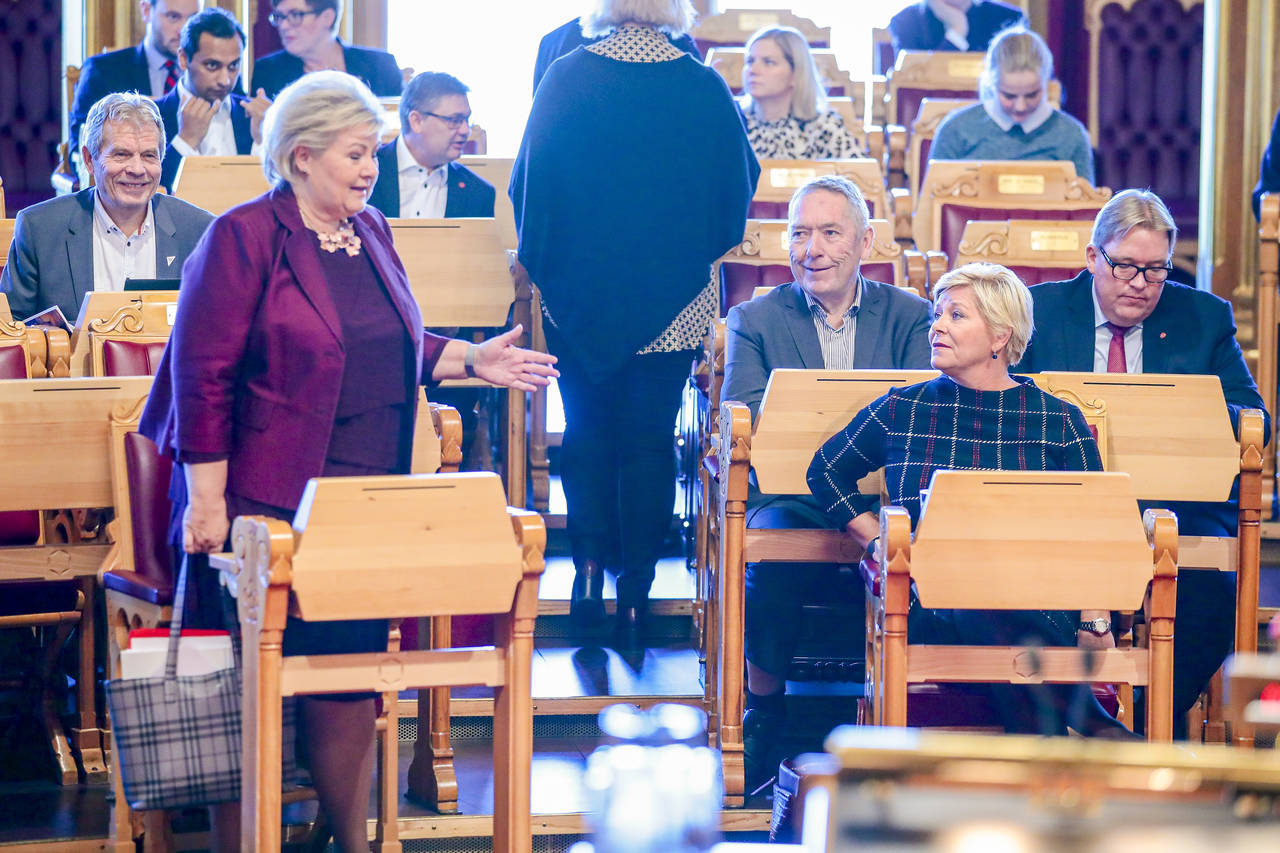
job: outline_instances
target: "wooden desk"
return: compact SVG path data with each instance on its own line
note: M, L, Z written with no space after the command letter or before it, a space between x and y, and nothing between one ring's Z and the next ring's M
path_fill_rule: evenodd
M0 381L0 467L7 473L0 488L0 510L67 510L112 507L113 502L109 452L109 415L119 407L134 404L150 390L151 377L133 377L122 379L41 379ZM77 724L71 729L88 781L105 781L106 774L95 696L95 661L94 657L96 573L110 547L107 542L44 541L43 545L0 547L0 577L11 579L77 580L85 597L80 636L81 671L78 676ZM56 526L71 540L75 537L74 524ZM59 756L60 763L74 772L74 761L70 755Z

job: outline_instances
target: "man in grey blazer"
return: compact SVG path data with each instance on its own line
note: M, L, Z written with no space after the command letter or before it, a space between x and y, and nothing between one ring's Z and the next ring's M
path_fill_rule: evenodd
M0 292L6 292L14 317L22 319L56 304L71 323L75 323L84 295L93 290L122 290L126 279L180 278L182 265L214 217L206 211L176 198L156 194L166 142L159 110L151 99L135 93L114 93L106 96L91 108L84 129L83 162L90 164L96 186L19 211L7 264L0 279Z
M874 243L866 203L856 186L840 176L822 176L797 189L789 204L790 264L796 280L730 309L727 320L726 369L722 399L745 402L755 417L771 371L778 368L837 369L929 369L931 305L919 296L894 286L865 279L859 267ZM863 594L831 564L797 563L756 563L747 565L745 618L748 685L744 738L749 790L775 772L781 754L778 745L785 720L785 675L800 634L802 605L816 601L848 600L850 607L860 606ZM762 496L753 489L748 501L747 525L754 528L824 528L833 526L810 496Z

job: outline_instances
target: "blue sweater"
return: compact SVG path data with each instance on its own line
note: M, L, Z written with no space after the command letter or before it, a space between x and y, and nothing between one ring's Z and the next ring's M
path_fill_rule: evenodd
M1077 120L1057 109L1042 125L1027 135L1016 126L1009 131L1003 130L987 113L981 102L953 112L946 117L937 129L930 151L930 159L943 160L1056 160L1073 162L1078 176L1094 184L1095 178L1092 149L1086 128Z
M671 61L644 63L613 60L580 47L551 64L536 93L509 186L519 238L519 258L538 287L550 315L577 358L600 380L657 337L709 282L711 263L739 242L760 169L728 89L717 73L687 55Z

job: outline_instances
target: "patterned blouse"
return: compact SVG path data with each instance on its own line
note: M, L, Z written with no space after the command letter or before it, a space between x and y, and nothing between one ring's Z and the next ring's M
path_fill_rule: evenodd
M647 354L699 349L712 320L718 312L718 284L713 278L704 289L681 311L667 328L637 354ZM587 51L623 62L661 62L677 60L686 55L683 51L676 47L658 30L644 26L628 24L618 28L605 39L585 47Z
M757 157L763 159L803 159L810 160L847 159L862 156L866 153L846 126L840 114L834 110L827 110L806 121L791 115L770 123L754 116L751 111L743 109L750 144Z
M924 383L891 390L858 413L846 428L832 437L818 450L808 470L807 482L818 503L842 528L858 514L873 510L878 497L858 494L857 481L883 466L890 504L906 508L914 526L920 517L920 490L927 488L934 470L1102 471L1102 464L1096 443L1080 409L1040 390L1026 377L1012 377L1020 384L1004 391L978 391L959 385L945 375Z

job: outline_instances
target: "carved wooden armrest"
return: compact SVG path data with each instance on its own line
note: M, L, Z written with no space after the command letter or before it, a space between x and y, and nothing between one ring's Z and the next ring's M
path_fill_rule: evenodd
M882 506L880 512L880 543L882 563L880 596L884 599L885 612L905 616L908 612L910 597L910 578L909 569L911 546L911 518L903 507Z
M287 615L287 596L269 596L273 589L288 589L292 580L292 559L296 545L296 536L289 522L262 516L240 516L234 520L231 534L234 557L232 561L219 560L218 564L224 582L237 598L239 618L242 624L257 624L262 631L283 631ZM215 565L212 556L209 564Z
M877 161L883 170L887 169L885 134L884 128L878 124L864 124L863 131L868 147L866 156Z
M461 449L463 438L463 427L460 413L449 405L429 402L432 423L440 443L441 472L456 472L461 464L463 456Z
M47 344L47 368L48 376L52 378L65 378L70 376L71 344L71 338L66 330L58 327L49 326L42 328Z
M904 126L895 124L886 125L887 153L886 173L905 173L905 165L907 148L909 137L908 130Z
M893 188L889 192L891 207L891 216L896 240L910 243L912 239L912 223L913 203L910 190L903 188Z
M929 284L927 262L924 254L915 250L903 250L903 256L908 284L922 297L927 298Z
M945 253L937 250L931 250L925 253L928 271L928 281L927 298L932 299L933 287L941 277L949 268L949 259Z

